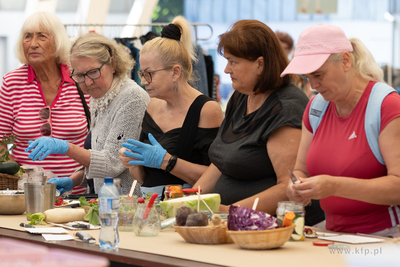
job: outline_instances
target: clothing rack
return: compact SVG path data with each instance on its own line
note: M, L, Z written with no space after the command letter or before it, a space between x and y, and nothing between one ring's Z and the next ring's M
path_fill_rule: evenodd
M77 37L83 34L87 33L91 31L95 31L101 33L105 36L109 38L113 38L117 37L121 38L126 37L133 37L131 36L121 36L122 31L126 27L148 27L147 31L151 31L151 27L160 27L168 25L170 23L152 23L148 24L64 24L68 34L71 37ZM208 40L213 36L213 30L210 24L204 23L190 23L190 25L194 27L194 35L196 43L199 41ZM205 38L201 38L197 35L199 34L198 27L208 27L210 30L210 35ZM107 30L108 27L111 30Z

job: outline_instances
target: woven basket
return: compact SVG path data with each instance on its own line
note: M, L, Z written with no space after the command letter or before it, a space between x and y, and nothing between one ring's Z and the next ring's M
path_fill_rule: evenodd
M10 190L18 190L18 181L20 178L20 177L3 173L0 173L0 190L7 190L7 188Z

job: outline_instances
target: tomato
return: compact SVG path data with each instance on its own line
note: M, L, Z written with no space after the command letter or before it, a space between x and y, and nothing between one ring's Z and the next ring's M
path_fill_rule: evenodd
M61 197L56 197L55 200L55 205L57 206L61 206L63 203L63 198Z
M89 202L89 204L95 203L93 204L98 204L97 200L96 199L91 199Z

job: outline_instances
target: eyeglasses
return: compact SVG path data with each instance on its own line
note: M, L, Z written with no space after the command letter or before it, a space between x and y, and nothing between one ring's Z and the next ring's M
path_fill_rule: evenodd
M97 79L101 77L101 69L105 64L107 62L105 62L98 68L94 68L83 74L71 74L70 77L72 79L77 83L81 83L85 82L85 76L86 76L93 80Z
M151 74L162 70L166 70L171 68L172 67L167 67L165 68L152 71L139 71L137 72L140 78L140 79L145 78L145 80L149 83L153 82L152 81L152 76Z
M48 121L42 125L41 124L40 130L40 134L44 136L51 136L52 131L51 122L51 112L49 107L45 107L41 109L40 109L38 114L40 119Z

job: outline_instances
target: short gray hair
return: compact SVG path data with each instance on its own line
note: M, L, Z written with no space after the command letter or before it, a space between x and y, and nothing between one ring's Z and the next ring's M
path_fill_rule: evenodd
M113 65L115 69L114 77L121 78L125 76L133 67L135 63L131 56L128 52L115 42L99 34L95 33L88 33L78 38L72 46L71 48L70 59L74 58L85 57L94 59L102 63L111 64L111 56L113 59Z
M67 33L64 26L56 15L48 12L37 12L27 18L23 25L18 38L15 51L17 57L20 62L24 64L29 64L25 56L23 46L24 37L27 32L37 32L41 30L48 32L53 38L55 49L54 57L57 59L57 63L68 64L68 60L70 45L70 41Z

